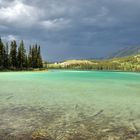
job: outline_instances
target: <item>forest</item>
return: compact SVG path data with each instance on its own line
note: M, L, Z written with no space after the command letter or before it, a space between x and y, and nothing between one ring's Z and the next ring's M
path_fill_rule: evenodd
M27 52L25 45L23 40L20 41L19 46L18 43L17 44L16 40L14 40L9 43L4 43L0 37L0 70L31 70L37 68L42 68L43 66L42 58L41 53L41 49L39 45L38 44L32 45L29 46L29 51Z

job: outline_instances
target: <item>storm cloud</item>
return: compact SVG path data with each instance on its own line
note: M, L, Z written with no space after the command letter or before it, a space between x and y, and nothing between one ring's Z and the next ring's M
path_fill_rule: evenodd
M44 60L54 61L67 59L86 58L98 58L103 57L112 52L121 48L129 46L140 45L140 7L140 0L75 0L0 0L0 34L4 41L9 41L14 39L19 40L23 39L26 42L27 46L31 43L39 43L42 47L42 51Z

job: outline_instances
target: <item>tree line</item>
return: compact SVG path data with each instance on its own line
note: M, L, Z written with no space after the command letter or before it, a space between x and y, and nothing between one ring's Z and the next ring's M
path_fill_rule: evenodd
M11 41L10 44L10 46L7 42L5 45L0 37L0 69L5 69L16 70L20 70L36 68L42 68L43 66L42 58L41 54L41 50L40 46L36 44L31 46L30 44L29 49L28 54L25 48L24 41L22 40L18 46L16 40Z
M44 64L44 66L45 66L49 69L67 69L84 70L103 70L107 71L111 70L116 71L133 71L140 72L140 54L138 55L131 56L120 58L115 58L107 60L88 60L89 62L93 62L91 63L84 63L84 60L83 63L78 63L78 61L72 64L73 63L71 63L64 65L62 63L50 64Z

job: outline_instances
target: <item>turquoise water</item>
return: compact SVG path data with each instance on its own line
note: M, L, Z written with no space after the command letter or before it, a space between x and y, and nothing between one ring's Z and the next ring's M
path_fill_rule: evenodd
M7 139L9 138L14 139L18 139L22 137L26 139L35 139L35 134L38 137L47 137L48 139L81 140L95 139L99 140L130 139L140 139L140 73L114 72L81 71L50 71L48 72L6 72L0 73L0 137Z

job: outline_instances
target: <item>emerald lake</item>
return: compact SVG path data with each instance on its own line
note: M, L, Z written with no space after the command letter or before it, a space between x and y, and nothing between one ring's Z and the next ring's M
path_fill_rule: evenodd
M30 139L37 140L115 140L140 139L140 73L118 72L110 72L88 71L50 71L46 72L1 72L0 75L0 138L3 140L26 140Z

